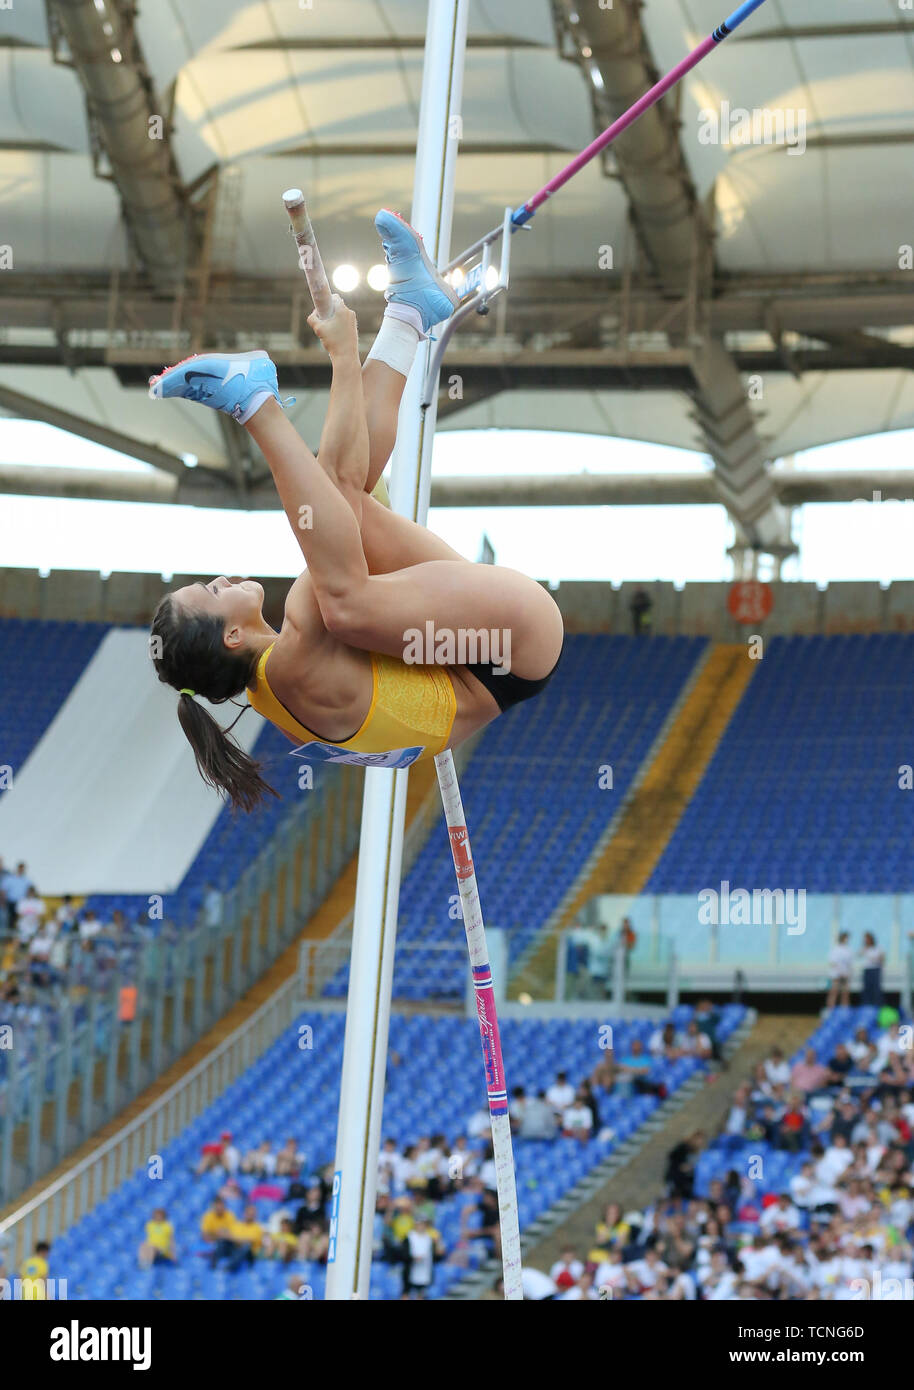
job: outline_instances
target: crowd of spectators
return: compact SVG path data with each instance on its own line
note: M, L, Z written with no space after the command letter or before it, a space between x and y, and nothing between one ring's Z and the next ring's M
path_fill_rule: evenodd
M549 1271L525 1270L525 1298L538 1299L706 1300L710 1301L914 1299L914 1053L911 1027L885 1008L876 1020L854 1027L849 1009L846 1037L824 1053L811 1044L789 1061L778 1046L734 1088L722 1130L709 1146L707 1135L695 1131L668 1152L664 1195L649 1207L624 1213L616 1203L608 1206L589 1250L567 1251Z
M261 1259L294 1267L284 1298L296 1296L291 1285L307 1277L300 1267L326 1261L330 1237L331 1164L314 1170L294 1137L279 1147L265 1140L246 1147L227 1130L203 1146L193 1169L194 1177L210 1181L213 1194L196 1231L182 1232L180 1242L165 1209L151 1212L137 1256L142 1267L198 1257L231 1273ZM495 1165L488 1108L483 1105L469 1119L464 1133L449 1140L443 1133L421 1135L406 1146L386 1138L379 1154L374 1239L374 1259L400 1270L403 1299L424 1299L433 1281L435 1265L443 1260L468 1269L472 1252L491 1258L501 1254ZM637 1051L631 1060L604 1061L594 1075L572 1082L565 1071L558 1071L550 1084L529 1097L521 1086L514 1089L509 1108L511 1128L517 1142L553 1140L564 1134L584 1143L604 1132L599 1109L599 1091L653 1084L647 1079L656 1057L677 1048L677 1037L660 1028L649 1052ZM459 1213L455 1236L447 1249L438 1225L442 1202L456 1201Z

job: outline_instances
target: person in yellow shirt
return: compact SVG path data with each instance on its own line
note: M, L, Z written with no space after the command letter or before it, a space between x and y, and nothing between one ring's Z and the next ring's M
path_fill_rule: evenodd
M139 1260L141 1267L148 1268L154 1265L165 1264L173 1265L176 1260L173 1225L168 1219L165 1209L159 1208L153 1211L151 1219L145 1224L145 1239L139 1249Z
M298 1238L295 1233L294 1224L291 1218L283 1218L280 1223L280 1229L278 1233L268 1233L264 1235L263 1252L266 1257L275 1258L284 1263L289 1263L296 1258L298 1247Z
M204 1241L213 1247L209 1259L210 1267L215 1268L220 1259L231 1257L235 1251L233 1236L237 1219L229 1209L222 1197L216 1197L211 1206L202 1216L200 1228Z
M236 1271L244 1264L251 1264L260 1252L264 1237L264 1230L257 1218L256 1206L248 1205L244 1210L242 1218L234 1220L231 1238L234 1248L228 1259L227 1269L232 1272Z
M23 1262L19 1274L22 1285L22 1300L27 1301L43 1301L47 1299L47 1281L49 1273L48 1256L50 1252L50 1245L44 1242L40 1242L36 1245L34 1253Z

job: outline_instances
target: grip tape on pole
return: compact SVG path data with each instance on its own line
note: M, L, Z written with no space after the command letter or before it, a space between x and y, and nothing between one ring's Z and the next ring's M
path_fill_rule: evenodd
M292 231L299 250L299 262L305 274L316 311L323 320L333 315L332 290L325 270L305 203L302 191L298 189L289 189L282 197L289 217Z

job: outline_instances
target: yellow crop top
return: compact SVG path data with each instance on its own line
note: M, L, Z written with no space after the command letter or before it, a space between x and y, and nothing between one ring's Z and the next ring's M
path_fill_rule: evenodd
M343 762L366 766L404 767L437 755L447 746L456 713L457 703L454 687L445 667L407 664L390 656L371 653L373 688L371 704L361 727L350 739L336 744L318 737L296 720L274 695L265 673L272 645L262 654L257 667L257 690L246 690L251 705L265 718L289 736L302 741L292 754L318 761Z

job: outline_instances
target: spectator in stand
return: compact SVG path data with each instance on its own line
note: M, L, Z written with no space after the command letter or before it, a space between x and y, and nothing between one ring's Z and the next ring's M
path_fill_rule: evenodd
M560 1119L568 1107L572 1105L575 1098L575 1091L568 1081L566 1072L558 1071L554 1083L546 1090L546 1098L552 1106L556 1117Z
M55 919L60 932L69 932L76 930L77 918L77 911L70 894L65 894L55 914Z
M668 1155L665 1176L670 1196L691 1198L694 1184L694 1172L698 1155L705 1142L705 1134L701 1131L695 1131L692 1135L676 1144Z
M572 1287L558 1295L558 1301L577 1301L582 1300L595 1301L601 1297L594 1286L594 1274L585 1269Z
M790 1152L798 1152L803 1146L807 1128L807 1119L802 1095L797 1091L790 1095L788 1105L775 1129L773 1134L765 1134L766 1139L776 1139L779 1147Z
M549 1272L550 1277L560 1292L564 1292L573 1287L585 1271L585 1264L576 1257L573 1247L563 1250L560 1259L555 1262Z
M51 970L59 976L67 974L70 954L70 933L60 926L52 940L48 960Z
M471 1150L466 1136L458 1136L451 1146L447 1158L448 1172L452 1186L456 1186L467 1178L478 1175L479 1163L477 1155Z
M515 1135L520 1131L526 1104L525 1089L521 1086L515 1086L512 1091L512 1095L509 1104L509 1117L511 1130Z
M404 1286L403 1299L425 1299L433 1281L435 1260L444 1258L445 1250L439 1233L422 1214L417 1214L414 1224L405 1237Z
M138 1256L141 1267L148 1268L154 1265L175 1265L177 1257L176 1253L173 1224L168 1220L165 1208L159 1208L154 1210L150 1219L145 1226L145 1238L139 1249Z
M655 1060L675 1061L684 1054L677 1044L677 1040L675 1026L671 1021L654 1030L648 1041L648 1051Z
M710 1038L705 1034L700 1032L697 1022L693 1018L687 1025L685 1032L678 1039L679 1046L683 1055L692 1057L704 1062L711 1060L712 1054L712 1046Z
M838 1043L828 1065L834 1081L836 1085L844 1080L854 1068L854 1063L847 1046L843 1043Z
M872 1045L865 1027L860 1025L855 1032L853 1040L848 1045L848 1050L855 1064L855 1070L864 1070L861 1065L872 1052Z
M790 1083L793 1090L808 1095L824 1088L830 1084L833 1079L828 1067L818 1061L814 1048L806 1048L803 1059L796 1062L791 1070Z
M256 1206L249 1205L244 1208L242 1218L234 1221L230 1241L234 1247L228 1257L227 1266L229 1272L236 1272L245 1264L250 1265L259 1256L264 1238L263 1228L258 1220Z
M619 1202L610 1202L605 1209L603 1217L595 1226L595 1239L600 1250L624 1249L628 1244L632 1236L632 1227L624 1217Z
M760 1229L766 1234L776 1234L792 1232L798 1229L801 1220L799 1211L792 1203L788 1194L782 1193L775 1202L764 1209L759 1220Z
M879 1008L883 1002L882 985L882 971L884 963L884 953L871 932L865 932L863 939L861 957L863 968L863 978L861 1004Z
M782 1050L775 1045L771 1050L768 1057L763 1065L765 1077L771 1087L788 1085L790 1081L790 1068L784 1057Z
M628 1053L617 1062L618 1085L624 1095L630 1096L634 1093L642 1093L654 1089L649 1080L651 1068L651 1059L645 1051L644 1046L639 1038L634 1038Z
M491 1119L487 1105L481 1105L478 1110L474 1112L467 1125L467 1133L470 1139L487 1138L491 1133Z
M592 1131L595 1135L599 1133L601 1126L601 1120L598 1102L591 1085L589 1079L585 1079L579 1084L577 1093L580 1100L590 1109L592 1120Z
M27 874L27 865L23 862L19 862L15 872L10 872L5 875L3 886L7 906L8 926L11 931L16 931L19 905L26 896L29 890L30 884Z
M549 1140L555 1137L557 1126L555 1112L544 1091L540 1090L536 1097L532 1097L527 1101L519 1135L523 1139Z
M49 1243L41 1241L35 1245L33 1254L24 1261L19 1270L19 1277L23 1284L22 1293L22 1301L45 1301L47 1297L47 1282L50 1270L49 1258L51 1247Z
M589 1078L592 1086L598 1086L609 1094L613 1091L616 1080L616 1070L614 1053L611 1047L603 1048L602 1058Z
M279 1230L265 1233L263 1241L262 1252L266 1258L273 1258L285 1264L290 1263L298 1257L299 1240L295 1233L293 1220L289 1217L280 1217Z
M646 590L639 586L634 592L630 601L630 607L633 635L637 637L650 633L652 622L652 599Z
M480 1240L484 1241L487 1254L490 1258L500 1257L501 1251L500 1221L497 1195L485 1187L481 1179L473 1178L467 1182L466 1187L470 1200L461 1210L461 1241Z
M329 1242L329 1222L326 1216L324 1198L319 1184L313 1184L308 1187L306 1195L294 1218L294 1230L299 1242L299 1257L304 1260L321 1260L325 1258Z
M403 1162L394 1140L389 1138L384 1141L378 1160L379 1182L379 1191L386 1195L394 1194L398 1195L403 1192L404 1183L402 1174Z
M708 1037L711 1045L713 1059L723 1063L723 1059L718 1034L720 1023L720 1014L709 999L703 999L697 1004L693 1015L698 1031Z
M200 1159L195 1170L197 1175L220 1168L227 1173L232 1173L237 1170L240 1160L237 1149L232 1145L232 1134L228 1131L223 1131L218 1141L210 1142L202 1146Z
M50 959L55 940L50 925L40 928L32 937L29 943L28 952L31 982L38 987L50 985L52 978L52 970Z
M574 1138L585 1144L591 1137L593 1130L593 1115L580 1090L573 1103L565 1111L562 1118L562 1134L566 1137Z
M80 938L84 943L94 940L102 931L103 925L94 910L90 908L84 911L80 920L78 930Z
M828 959L829 977L829 989L826 1002L826 1009L830 1011L840 1000L841 1007L848 1007L850 1000L850 980L853 962L853 952L850 944L850 934L845 931L840 933L830 951Z
M302 1276L296 1274L289 1277L284 1291L277 1296L275 1301L299 1301L307 1299L312 1296L310 1287Z
M732 1102L725 1121L724 1132L729 1135L739 1136L745 1134L749 1116L749 1107L751 1088L747 1082L738 1087L734 1093Z
M271 1144L268 1140L264 1140L253 1149L249 1151L240 1158L239 1169L241 1173L254 1175L262 1178L274 1176L276 1169L276 1157L273 1153Z
M305 1160L305 1155L299 1150L294 1138L289 1138L278 1153L276 1157L276 1176L294 1178L298 1177Z
M44 922L46 914L46 906L34 885L29 885L27 893L19 902L18 921L18 930L21 941L29 942L41 928Z
M215 1268L220 1259L226 1259L234 1254L234 1244L232 1238L236 1219L221 1197L216 1197L201 1219L201 1234L205 1242L212 1247L209 1259L210 1268Z

